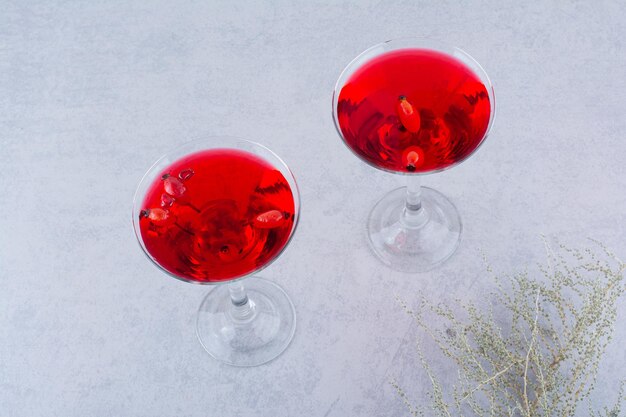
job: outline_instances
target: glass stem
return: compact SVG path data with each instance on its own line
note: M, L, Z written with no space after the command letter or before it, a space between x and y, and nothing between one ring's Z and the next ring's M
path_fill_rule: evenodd
M421 194L421 181L419 176L414 175L412 176L407 176L407 190L405 206L403 211L402 220L406 227L415 228L420 228L426 224L428 220L428 216L422 205Z
M244 287L240 281L232 283L226 285L228 285L231 301L231 305L230 314L235 321L246 322L252 320L256 315L256 311L254 302L250 300Z

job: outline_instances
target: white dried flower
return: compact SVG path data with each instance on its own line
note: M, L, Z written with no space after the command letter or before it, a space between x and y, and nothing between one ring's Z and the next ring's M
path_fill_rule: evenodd
M542 276L535 278L524 272L502 279L494 277L497 290L492 295L499 305L511 315L510 331L504 333L496 321L491 308L485 313L472 303L462 306L468 318L463 320L446 306L433 304L424 299L418 312L411 311L403 300L398 300L402 306L434 341L442 352L458 366L459 381L451 392L445 392L422 353L418 340L418 352L421 363L431 383L429 412L424 413L424 407L413 406L403 389L394 380L392 384L408 408L412 416L429 415L444 416L481 416L571 417L594 389L599 362L611 338L616 317L616 302L625 291L624 276L626 265L596 240L594 249L576 250L561 245L555 253L545 241L548 256L547 265L540 268ZM588 409L591 417L616 417L623 416L621 406L626 398L623 383L616 404L611 408L605 407L601 410ZM425 311L436 314L447 322L445 330L434 330L422 316ZM487 270L491 273L492 269L487 263Z

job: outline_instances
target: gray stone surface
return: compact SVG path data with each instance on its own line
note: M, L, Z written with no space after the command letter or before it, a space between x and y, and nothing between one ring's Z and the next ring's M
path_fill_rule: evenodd
M386 382L396 377L417 402L425 401L425 383L412 347L416 329L394 301L395 293L414 301L421 295L442 301L479 299L490 286L477 251L484 249L498 270L515 270L542 260L541 232L578 246L588 235L604 241L620 255L626 257L626 116L626 2L413 1L293 2L0 1L0 276L0 416L404 416L405 408ZM290 293L298 312L298 328L292 346L277 360L255 369L237 369L214 362L195 339L195 311L208 288L190 285L168 278L146 261L135 241L129 218L135 185L154 159L175 145L206 134L233 134L262 142L284 158L294 171L302 190L302 223L288 251L262 275L279 283ZM466 49L486 68L496 87L498 114L489 140L469 161L447 172L425 178L423 183L445 192L458 206L466 228L459 252L441 268L426 274L400 274L383 267L368 251L363 227L368 210L382 194L401 183L401 178L371 169L352 155L338 139L331 117L331 92L340 71L358 52L381 40L408 35L439 37ZM626 302L622 300L616 332L600 371L596 405L615 397L618 378L626 376Z

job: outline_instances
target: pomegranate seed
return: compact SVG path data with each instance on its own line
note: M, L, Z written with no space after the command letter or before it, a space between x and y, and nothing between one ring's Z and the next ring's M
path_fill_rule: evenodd
M420 130L421 122L419 111L409 102L405 96L400 96L396 105L396 112L402 124L409 132L416 133Z
M283 215L280 211L276 210L271 210L258 215L254 220L254 226L258 228L267 229L278 227L282 225L285 219Z

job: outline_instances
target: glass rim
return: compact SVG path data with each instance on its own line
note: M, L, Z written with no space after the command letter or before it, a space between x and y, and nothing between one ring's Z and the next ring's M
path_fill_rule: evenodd
M493 85L488 74L479 62L463 49L440 40L426 37L408 36L390 39L371 46L354 57L342 70L334 86L332 98L332 114L335 128L344 145L356 156L362 161L376 169L397 175L412 176L422 176L441 172L457 166L465 161L479 150L489 135L496 117L496 98ZM337 107L339 94L347 79L361 66L372 59L390 52L402 49L421 49L435 51L446 55L461 62L480 79L485 82L485 86L489 95L491 111L487 128L480 142L471 153L449 165L445 167L425 172L404 172L378 166L360 155L347 143L340 126L337 115ZM449 51L458 53L467 59L475 68L471 67ZM381 47L385 49L381 52L364 61L365 57ZM399 47L389 47L389 45L406 42L407 45Z
M154 162L142 176L135 190L133 198L131 220L136 240L143 253L159 270L176 279L184 282L201 285L219 285L232 283L249 277L265 269L279 258L291 242L299 223L301 206L300 190L294 174L284 160L267 147L257 142L231 135L210 135L182 143L163 154ZM144 244L138 224L138 215L145 193L140 193L141 186L156 176L151 176L165 159L190 146L216 140L223 140L234 143L238 142L246 144L252 148L258 148L275 158L288 174L289 178L285 178L290 185L294 203L294 220L289 235L282 248L265 264L243 275L219 281L199 281L174 274L163 267L151 256ZM226 149L237 150L252 153L245 149L241 149L227 144L223 146L209 146L177 156L172 163L187 155L204 150L219 149ZM263 156L255 155L283 173L281 169L274 163Z

